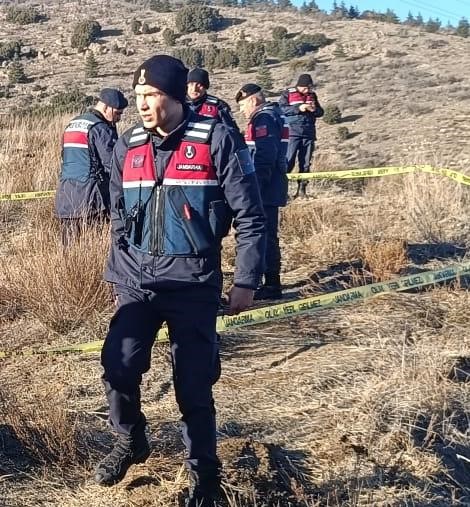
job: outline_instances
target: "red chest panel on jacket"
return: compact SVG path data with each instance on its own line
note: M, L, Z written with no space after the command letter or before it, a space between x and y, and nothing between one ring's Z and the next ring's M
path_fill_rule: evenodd
M215 118L218 116L218 109L216 105L205 102L197 113L203 116Z
M123 168L123 187L128 188L140 186L153 186L155 183L155 175L152 145L148 143L143 145L135 147L129 149L126 155Z
M301 103L312 103L313 101L313 95L311 94L304 95L297 91L292 91L294 92L289 92L288 97L288 98L289 105L295 105Z
M198 184L215 184L218 180L212 162L209 145L205 144L186 141L182 141L178 150L174 152L170 159L167 167L165 171L165 177L166 183L172 182L177 185L176 180L180 180L181 184Z

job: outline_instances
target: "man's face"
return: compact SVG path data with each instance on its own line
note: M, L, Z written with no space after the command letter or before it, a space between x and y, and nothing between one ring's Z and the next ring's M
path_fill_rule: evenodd
M109 106L105 106L103 112L103 116L105 117L107 121L114 124L118 123L121 119L122 114L123 110L119 109L115 109Z
M298 86L297 89L301 94L306 95L310 91L310 87L308 86Z
M148 85L139 85L135 85L136 103L137 108L145 128L149 129L153 129L157 127L163 129L167 126L171 119L179 102L169 96L163 92L156 88Z
M245 99L241 99L238 103L239 105L240 111L244 116L247 119L249 119L253 111L255 110L256 106L256 100L253 94Z
M193 100L195 100L201 97L206 93L206 89L201 83L195 82L191 82L187 83L187 96Z

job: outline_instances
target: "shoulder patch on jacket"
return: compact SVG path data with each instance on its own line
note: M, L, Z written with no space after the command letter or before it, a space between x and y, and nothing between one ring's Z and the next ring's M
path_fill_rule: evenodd
M131 133L128 144L129 147L134 147L146 144L149 138L149 133L145 131L144 127L140 126L134 128Z
M268 136L268 130L267 125L258 125L260 126L255 126L255 139L262 138Z
M211 118L204 119L200 115L197 120L189 122L183 139L187 141L197 142L202 143L208 143L210 139L213 129L217 122L218 121Z
M243 175L247 175L255 172L255 170L251 156L249 150L246 148L238 150L235 154L238 164L240 170Z

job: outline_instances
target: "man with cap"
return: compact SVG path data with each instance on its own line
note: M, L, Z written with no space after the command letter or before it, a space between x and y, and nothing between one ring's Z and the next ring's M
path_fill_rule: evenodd
M310 74L301 74L298 79L296 86L288 89L284 91L279 100L279 104L285 115L289 124L290 134L287 156L288 172L292 172L297 157L300 173L310 172L310 165L314 150L316 137L316 118L322 117L324 112L313 89L313 82ZM301 196L306 197L307 180L299 180L297 190L295 197Z
M55 207L57 215L61 221L62 231L62 241L65 247L79 234L83 224L91 221L106 219L109 215L109 182L110 168L113 149L118 137L116 123L120 121L123 110L127 107L128 102L124 95L118 89L106 88L101 91L95 106L88 111L72 119L67 126L64 133L62 143L62 162L58 187L56 194Z
M118 437L115 447L97 466L94 481L107 487L121 481L132 464L144 462L151 453L145 432L146 419L141 409L140 388L142 376L150 367L151 350L158 331L165 321L168 328L176 399L182 416L183 436L187 449L186 463L192 484L187 507L213 507L219 494L221 465L216 453L216 424L212 387L220 375L219 347L216 323L222 286L221 257L221 240L228 232L232 219L237 233L234 284L229 293L229 314L236 314L250 306L262 275L265 245L265 222L258 184L248 149L239 134L215 119L197 115L185 104L187 70L180 60L166 55L155 55L139 66L133 80L137 108L142 122L123 134L115 146L110 180L112 242L104 279L113 284L117 308L102 349L103 380L109 404L109 420Z
M281 261L281 256L278 236L279 216L279 207L285 206L287 202L287 191L288 185L286 171L287 167L286 160L287 145L289 140L289 128L277 103L267 102L260 86L256 84L249 83L244 85L237 93L235 99L248 122L245 134L245 140L253 160L262 198L265 214L267 243L265 260L264 283L256 290L255 299L278 299L282 297L280 277Z
M198 68L194 68L188 72L187 83L187 102L189 106L194 112L207 117L216 118L230 127L238 128L231 112L230 106L222 100L212 95L208 95L207 91L210 86L209 75L206 69Z

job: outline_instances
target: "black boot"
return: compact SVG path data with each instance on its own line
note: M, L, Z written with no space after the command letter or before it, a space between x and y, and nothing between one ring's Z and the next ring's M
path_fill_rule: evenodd
M280 278L280 274L265 274L265 283L258 288L255 292L254 299L259 300L282 299L282 292Z
M112 451L96 466L94 479L97 484L104 486L111 486L116 484L123 479L131 465L145 462L150 454L150 446L144 429L139 429L139 431L129 435L119 435Z
M298 196L302 198L306 198L307 196L306 192L307 182L303 181L301 181L300 180L299 185L300 183Z
M218 507L221 505L218 501L220 498L220 473L217 469L216 471L206 472L201 473L195 472L190 472L190 479L191 485L190 490L190 494L186 501L185 507Z
M292 199L295 199L299 197L299 193L301 185L301 181L298 180L297 183L297 189Z

